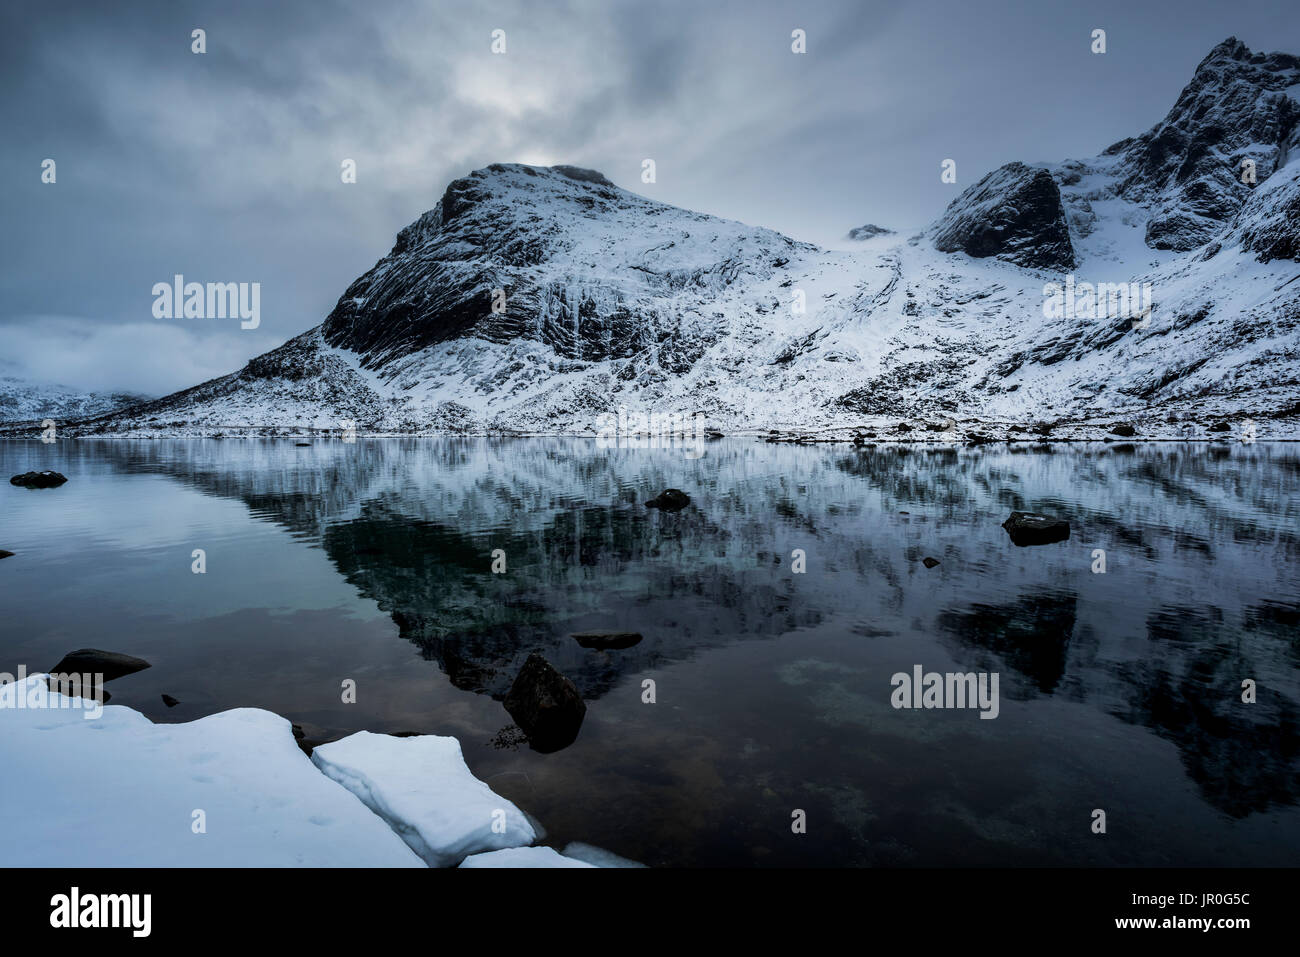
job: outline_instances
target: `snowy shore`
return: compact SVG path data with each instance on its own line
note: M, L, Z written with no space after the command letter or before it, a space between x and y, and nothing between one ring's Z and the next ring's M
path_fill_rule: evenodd
M470 773L456 738L431 735L401 738L362 732L316 748L310 759L296 744L289 720L262 709L240 708L182 724L155 724L133 709L66 696L47 688L42 674L0 686L0 762L7 780L0 792L0 817L16 827L0 854L0 866L41 867L418 867L422 866L519 867L636 866L595 848L575 843L562 853L532 844L541 836L533 820Z

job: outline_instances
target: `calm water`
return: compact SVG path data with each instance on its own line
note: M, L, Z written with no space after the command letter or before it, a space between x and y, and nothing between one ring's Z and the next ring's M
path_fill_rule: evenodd
M154 667L110 683L114 699L160 721L182 721L241 705L284 713L317 742L361 729L456 734L475 773L540 820L556 846L578 839L654 865L697 865L1295 865L1300 846L1300 448L1282 445L1095 447L1054 451L853 449L720 440L695 462L672 450L602 450L583 440L337 440L329 442L227 440L0 442L0 475L53 467L71 479L57 491L0 486L0 546L17 554L0 562L0 670L48 669L68 650L88 646L139 654ZM529 651L539 651L580 687L589 708L577 742L552 755L510 745L502 699ZM890 677L919 664L929 671L998 671L1002 713L983 721L974 710L894 710ZM1069 542L1017 549L999 526L1011 509L1048 511L1071 519ZM586 628L641 631L644 641L621 652L584 650L568 635ZM687 490L694 506L676 515L641 506L667 486ZM1107 834L1090 833L1093 808L1107 811ZM358 703L340 702L342 680L357 681ZM506 551L508 573L489 572L495 548ZM191 573L193 549L206 550L207 574ZM1245 678L1258 682L1258 703L1240 701ZM807 834L791 833L793 810L807 811ZM642 703L643 679L656 682L657 703ZM807 572L792 573L792 550L806 552ZM1106 573L1092 572L1095 548L1106 550Z

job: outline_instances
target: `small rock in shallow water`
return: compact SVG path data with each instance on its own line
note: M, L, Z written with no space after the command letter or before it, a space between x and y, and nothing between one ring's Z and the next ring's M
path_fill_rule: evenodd
M940 564L940 561L932 557L927 556L922 561L926 568L932 568Z
M174 707L180 703L179 700L168 694L163 693L161 696L163 703L170 708Z
M528 738L533 749L543 753L560 750L575 741L586 711L586 706L573 682L561 674L540 655L534 653L529 656L504 701L504 707Z
M680 490L669 488L656 497L645 503L646 507L672 511L680 510L690 504L690 499L688 495Z
M0 559L12 557L15 553L0 548Z
M50 674L102 674L104 682L151 667L150 663L130 655L93 649L81 649L67 654L50 670Z
M571 635L582 647L592 649L622 649L630 647L638 643L643 639L640 633L608 631L587 631L576 633Z
M66 482L67 478L60 473L48 470L38 472L33 471L13 476L10 480L11 485L28 488L51 488L60 486Z
M1025 546L1049 544L1069 539L1070 529L1067 521L1036 514L1013 511L1009 517L1001 526L1007 531L1016 546Z

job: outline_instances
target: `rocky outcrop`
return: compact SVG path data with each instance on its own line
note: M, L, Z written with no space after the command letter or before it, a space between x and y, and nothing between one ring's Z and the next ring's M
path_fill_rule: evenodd
M1009 164L987 175L956 198L930 232L935 247L944 252L963 252L975 258L995 257L1018 265L1035 268L1070 268L1076 262L1058 186L1048 169L1030 167L1018 162Z

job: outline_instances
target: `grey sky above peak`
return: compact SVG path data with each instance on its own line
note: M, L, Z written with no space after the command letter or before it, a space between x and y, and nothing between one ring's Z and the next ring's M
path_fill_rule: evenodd
M341 2L337 0L198 3L160 2L9 4L0 13L0 257L0 356L32 378L85 388L167 392L236 369L247 359L320 322L347 285L388 251L397 231L434 205L449 181L491 163L567 164L598 170L618 185L660 201L772 228L812 242L838 243L849 229L869 221L902 232L927 223L963 188L1002 163L1088 156L1159 121L1211 47L1233 35L1255 50L1300 52L1300 24L1291 2L1093 2L1085 6L1010 2L654 2ZM155 320L150 289L180 273L191 281L262 283L261 326L249 331L228 320ZM958 185L940 183L940 162L957 160ZM1090 53L1090 32L1107 30L1108 53ZM57 184L41 183L41 161L57 161ZM656 160L657 183L639 182L644 158ZM357 183L339 181L344 158L357 161ZM790 33L806 30L807 54L792 54ZM207 53L190 52L194 28L206 30ZM494 29L506 31L507 53L490 53Z

